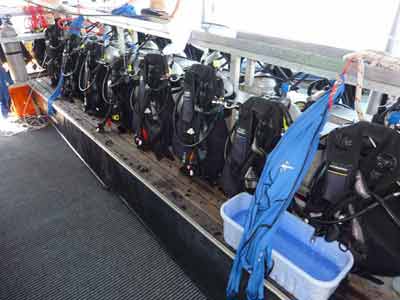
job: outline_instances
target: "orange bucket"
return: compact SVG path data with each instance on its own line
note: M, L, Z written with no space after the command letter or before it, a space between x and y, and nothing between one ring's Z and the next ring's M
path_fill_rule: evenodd
M32 116L36 115L36 110L32 100L33 95L30 87L26 83L22 85L13 85L9 86L9 92L12 104L12 111L16 113L20 117L28 116Z

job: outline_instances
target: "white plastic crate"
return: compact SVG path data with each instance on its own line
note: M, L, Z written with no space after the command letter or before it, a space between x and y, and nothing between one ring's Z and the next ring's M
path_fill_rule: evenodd
M351 269L353 265L353 256L349 251L344 252L339 249L337 242L328 243L322 238L316 238L313 243L311 240L314 232L314 228L286 211L276 233L272 241L273 250L272 255L274 266L270 276L273 279L299 300L321 300L328 299L336 289L341 281ZM241 193L227 201L221 208L221 215L224 221L224 238L227 243L236 250L240 242L241 237L243 233L243 228L252 196L246 193Z

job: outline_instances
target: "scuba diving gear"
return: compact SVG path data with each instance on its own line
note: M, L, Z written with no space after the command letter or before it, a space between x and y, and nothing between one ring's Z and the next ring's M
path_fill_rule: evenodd
M62 58L64 47L64 42L63 31L58 27L57 23L58 19L56 19L54 24L50 25L45 31L46 49L45 57L47 58L44 65L44 58L41 63L42 67L46 68L48 74L51 80L51 84L54 86L58 83L60 75ZM40 55L35 55L38 57Z
M256 97L252 97L241 105L239 111L239 118L233 129L232 133L227 140L225 150L225 165L221 182L224 192L231 197L243 191L254 192L259 177L266 160L267 155L273 150L282 135L287 129L292 122L291 118L286 107L282 102L264 98Z
M95 37L89 37L84 44L84 48L81 51L82 62L79 69L78 82L79 91L83 94L83 105L84 111L91 115L100 116L104 116L106 111L106 105L103 100L101 94L102 84L107 72L106 64L100 60L103 56L104 46L102 42Z
M214 183L222 171L224 163L223 154L224 144L228 134L228 130L224 118L224 107L221 103L224 95L223 81L217 75L216 71L213 67L199 64L194 64L185 72L183 92L176 102L173 114L174 138L173 146L175 154L179 157L182 164L181 171L185 174L191 176L199 176Z
M84 28L84 18L76 18L71 21L68 27L64 24L62 24L63 28L68 28L65 33L65 45L63 55L63 61L62 70L64 78L63 95L69 98L75 97L76 98L84 99L84 89L82 89L82 70L85 66L88 52L92 50L90 46L94 46L95 56L99 57L101 53L98 48L102 49L100 41L96 35L90 34L96 27L96 24L91 24ZM81 28L83 28L85 33L84 37L82 34Z
M302 104L301 110L303 111L310 107L315 101L313 96L316 92L325 91L329 89L333 86L334 82L327 79L321 78L310 83L307 89L307 95L309 96L309 100L306 103ZM343 105L352 109L355 108L354 104L356 87L351 85L345 84L345 89L343 93L340 98L338 98L335 104Z
M53 103L62 94L70 96L71 90L69 89L71 85L71 75L77 72L77 66L68 66L69 56L76 53L78 48L80 44L81 36L81 29L83 25L84 21L83 15L71 20L69 29L66 31L65 36L67 38L65 42L61 60L60 71L56 88L55 89L48 99L48 114L54 114ZM57 22L57 25L60 25L60 22ZM66 84L64 87L64 82Z
M44 39L36 39L35 41L34 39L32 46L32 50L34 57L39 65L40 66L43 68L45 68L44 63L45 63L46 55L46 40Z
M399 131L400 129L400 97L396 102L390 105L387 104L380 109L373 117L372 122L384 125L390 127Z
M99 123L98 127L98 131L102 132L106 124L109 120L118 124L118 128L121 133L124 133L132 128L132 119L133 111L130 104L131 97L133 97L134 90L134 86L137 85L137 80L134 80L132 72L133 71L132 62L130 52L123 57L119 57L108 66L106 74L104 77L101 92L102 97L105 103L107 103L108 107L106 114L102 122Z
M133 111L133 128L135 135L134 139L137 146L143 150L152 150L158 159L165 157L173 159L172 155L169 148L171 144L172 136L172 129L171 118L173 107L173 102L170 88L168 64L165 56L151 53L146 55L141 63L139 74L139 84L135 89L135 93L131 103Z
M70 100L73 97L77 96L78 88L79 68L80 52L80 48L81 40L80 36L74 35L66 35L65 40L65 44L63 53L62 58L61 71L64 78L64 83L62 91L62 95Z
M360 122L353 125L336 129L330 133L327 140L326 163L321 168L307 198L305 211L306 217L312 225L316 227L316 235L324 236L329 241L338 240L342 248L351 250L355 258L355 271L362 275L369 274L391 276L400 274L400 240L392 237L400 235L400 180L400 158L399 154L400 144L400 137L396 131L377 124ZM385 256L384 261L378 259Z
M283 136L278 144L269 155L258 184L254 197L251 198L242 237L236 252L226 291L228 299L237 299L240 291L243 269L249 272L250 276L247 283L246 294L248 299L264 299L264 292L265 278L274 267L272 256L273 240L276 235L285 212L291 204L295 193L298 189L311 164L318 146L320 133L326 122L328 115L329 103L344 90L340 80L332 90L325 93L318 102L298 118ZM285 271L285 277L289 273Z

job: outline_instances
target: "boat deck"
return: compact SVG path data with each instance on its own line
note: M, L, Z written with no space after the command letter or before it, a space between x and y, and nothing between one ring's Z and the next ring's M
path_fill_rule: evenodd
M227 199L220 190L197 178L189 178L180 173L177 160L173 161L166 159L158 161L152 153L139 150L135 145L132 136L128 134L119 134L115 128L106 128L106 133L99 133L95 130L99 119L86 115L81 108L82 104L79 100L72 101L60 100L54 104L56 112L54 119L54 124L99 177L116 192L126 198L128 202L161 238L165 234L168 238L164 242L173 243L172 235L178 235L176 243L188 242L188 232L180 232L188 223L193 245L187 243L187 250L196 252L200 267L210 263L216 268L215 272L204 272L201 276L206 277L211 275L216 276L214 288L222 295L233 255L233 251L223 241L223 226L219 211L222 204ZM394 295L386 289L376 287L355 276L351 276L351 280L343 284L333 298L343 300L373 299L392 300ZM171 214L175 214L185 221L181 226L177 218L177 228L163 228L163 221L155 221L156 215L150 209L156 209L165 204L171 209ZM46 111L46 101L53 91L47 78L40 78L30 82L39 101ZM147 198L152 194L157 198L151 205L148 199L130 199L131 195L139 192L138 184L145 186ZM280 299L292 298L273 282L269 281L267 285ZM183 252L173 248L177 256L184 256ZM119 168L116 172L113 164L117 164ZM165 215L159 215L161 220ZM180 235L185 236L180 239Z

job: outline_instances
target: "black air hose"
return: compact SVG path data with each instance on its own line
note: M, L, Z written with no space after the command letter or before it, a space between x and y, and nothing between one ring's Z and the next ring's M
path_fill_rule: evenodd
M177 131L176 124L176 114L178 114L178 109L181 99L183 99L183 92L182 92L175 104L173 112L173 131L179 143L183 145L185 147L193 148L199 145L205 141L211 133L212 132L219 117L219 113L223 112L222 111L222 110L214 112L210 112L204 113L202 114L207 114L212 115L210 114L215 114L215 118L210 123L210 125L205 133L202 138L199 138L199 140L191 144L188 144L184 142L180 136Z

